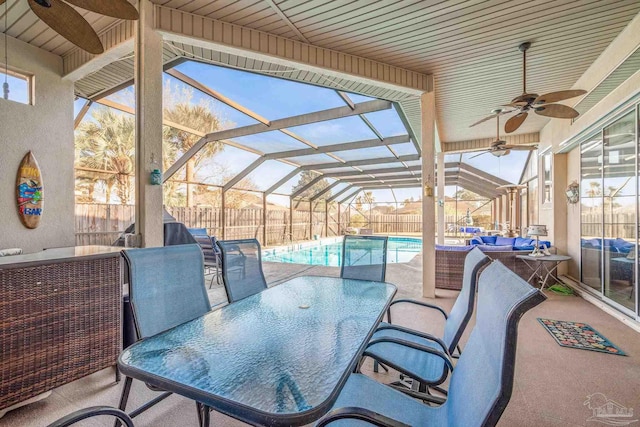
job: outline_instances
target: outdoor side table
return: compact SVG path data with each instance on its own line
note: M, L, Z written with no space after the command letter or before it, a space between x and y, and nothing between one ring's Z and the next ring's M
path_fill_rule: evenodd
M571 256L561 255L547 255L540 257L536 257L528 255L517 255L516 258L521 260L532 270L532 274L527 281L534 286L536 283L540 284L540 289L542 291L549 278L553 278L557 282L561 282L555 273L560 263L562 262L571 260Z
M122 352L118 364L123 374L197 401L223 413L252 425L293 426L311 423L330 410L344 384L358 362L370 338L389 306L396 291L395 285L381 282L309 276L296 278L236 302L152 337L141 340Z

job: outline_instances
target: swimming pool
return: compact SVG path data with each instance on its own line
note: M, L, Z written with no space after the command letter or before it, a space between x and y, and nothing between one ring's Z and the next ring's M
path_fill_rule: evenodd
M263 250L262 260L266 262L277 262L339 267L342 251L342 238L337 239L331 239L307 245L294 245L290 247ZM388 241L387 254L387 263L405 263L411 261L422 249L422 240L418 238L396 237L390 237Z

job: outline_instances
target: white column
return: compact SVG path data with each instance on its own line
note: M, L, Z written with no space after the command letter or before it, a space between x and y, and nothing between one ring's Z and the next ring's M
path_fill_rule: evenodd
M435 298L435 200L434 196L435 192L434 186L435 166L435 92L422 93L421 100L421 104L422 126L421 130L422 142L422 171L423 199L422 205L423 219L423 229L422 233L423 241L423 297Z
M440 152L437 156L437 200L443 202L438 204L437 211L437 222L438 226L437 233L437 244L444 244L445 224L445 210L444 206L445 196L445 171L444 162L445 152Z
M135 218L136 231L140 239L139 243L141 247L163 246L163 197L161 185L150 186L150 174L154 169L162 169L162 121L163 117L162 82L162 58L163 44L161 36L153 29L153 5L150 0L139 0L140 18L137 22L135 45L135 76L136 110L136 210Z

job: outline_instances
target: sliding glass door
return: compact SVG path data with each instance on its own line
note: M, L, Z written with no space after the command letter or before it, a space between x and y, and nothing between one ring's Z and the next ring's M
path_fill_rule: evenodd
M637 113L635 109L606 127L597 135L581 144L581 281L622 310L637 313L636 298L638 267L637 251L638 241L638 162Z
M636 181L637 145L635 133L635 110L604 129L603 136L603 184L604 256L604 295L613 301L635 312L635 258L637 238L636 233L636 218L637 200Z
M581 282L599 292L602 290L602 254L601 250L603 230L602 189L602 143L601 132L595 137L581 145L581 180L580 184L581 220Z

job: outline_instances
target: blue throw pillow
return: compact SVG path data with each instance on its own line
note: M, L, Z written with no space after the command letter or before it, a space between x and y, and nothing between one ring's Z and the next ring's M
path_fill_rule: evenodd
M513 246L515 241L515 238L511 238L507 237L497 236L497 238L495 244L495 245L502 246L507 246L505 245Z
M481 244L485 244L494 245L496 244L496 240L498 236L479 236L481 240Z
M479 244L483 244L483 241L480 236L474 236L470 241L470 242L472 245Z
M523 246L530 246L533 244L534 240L532 239L517 237L513 245L514 247L515 248Z

